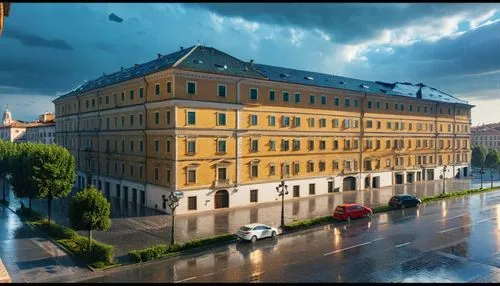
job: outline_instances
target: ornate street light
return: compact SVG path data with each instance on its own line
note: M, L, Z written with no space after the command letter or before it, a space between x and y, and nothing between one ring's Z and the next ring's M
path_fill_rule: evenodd
M179 203L179 199L175 194L173 191L168 195L170 196L166 197L165 195L162 195L163 202L164 204L167 203L171 210L172 219L171 236L171 243L169 244L173 245L174 243L174 229L175 209L178 207Z
M282 203L281 214L281 223L280 227L283 228L284 226L284 195L287 195L288 193L288 186L284 184L286 183L283 181L282 180L281 184L276 187L276 189L278 193L279 196L281 196Z

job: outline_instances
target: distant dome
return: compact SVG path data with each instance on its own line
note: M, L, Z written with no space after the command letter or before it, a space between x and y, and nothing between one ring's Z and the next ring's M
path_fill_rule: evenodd
M12 117L11 113L8 109L8 107L7 107L4 112L3 117L3 125L7 125L12 123Z

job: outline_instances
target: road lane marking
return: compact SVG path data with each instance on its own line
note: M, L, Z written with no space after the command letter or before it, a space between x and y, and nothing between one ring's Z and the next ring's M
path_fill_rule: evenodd
M454 230L461 228L467 227L472 225L477 224L490 220L495 220L498 218L496 217L492 218L486 219L476 222L477 223L473 223L465 225L452 228L445 230L440 231L437 233L443 233Z
M365 243L359 244L349 247L341 249L336 250L328 253L322 254L325 256L326 256L336 253L350 249L361 246L373 243L370 241L371 242L367 242Z
M410 242L408 242L395 246L395 248L397 248L410 244Z
M441 219L433 221L436 222L444 221L456 218L462 217L467 215L469 214L462 214L464 215L460 215L452 217Z
M198 278L195 276L194 277L190 277L182 280L175 281L174 283L179 283L187 281Z
M373 242L384 239L384 237L382 237L378 238L371 241Z

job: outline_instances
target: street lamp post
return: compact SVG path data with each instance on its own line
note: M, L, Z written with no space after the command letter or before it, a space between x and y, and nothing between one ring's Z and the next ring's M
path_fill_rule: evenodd
M443 168L442 173L443 171L443 189L442 193L445 194L445 189L446 175L447 165L444 165Z
M171 243L169 244L173 245L174 243L174 230L175 224L174 226L175 220L175 209L178 207L179 203L179 198L175 195L173 191L168 195L170 196L166 197L165 195L162 195L163 202L166 203L167 203L171 210L172 219L171 236Z
M281 223L280 227L283 228L285 224L284 223L284 195L287 195L288 193L288 186L284 184L286 183L283 181L282 180L281 184L276 187L276 189L278 193L279 196L281 196L282 203L281 214Z

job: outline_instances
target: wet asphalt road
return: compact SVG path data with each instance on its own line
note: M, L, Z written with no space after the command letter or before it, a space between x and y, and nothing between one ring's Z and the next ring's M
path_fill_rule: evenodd
M272 239L264 239L253 244L240 242L185 256L146 264L141 266L129 266L96 274L85 282L356 282L500 282L500 191L432 203L415 208L393 211L374 215L371 220L366 218L354 220L350 223L338 223Z

